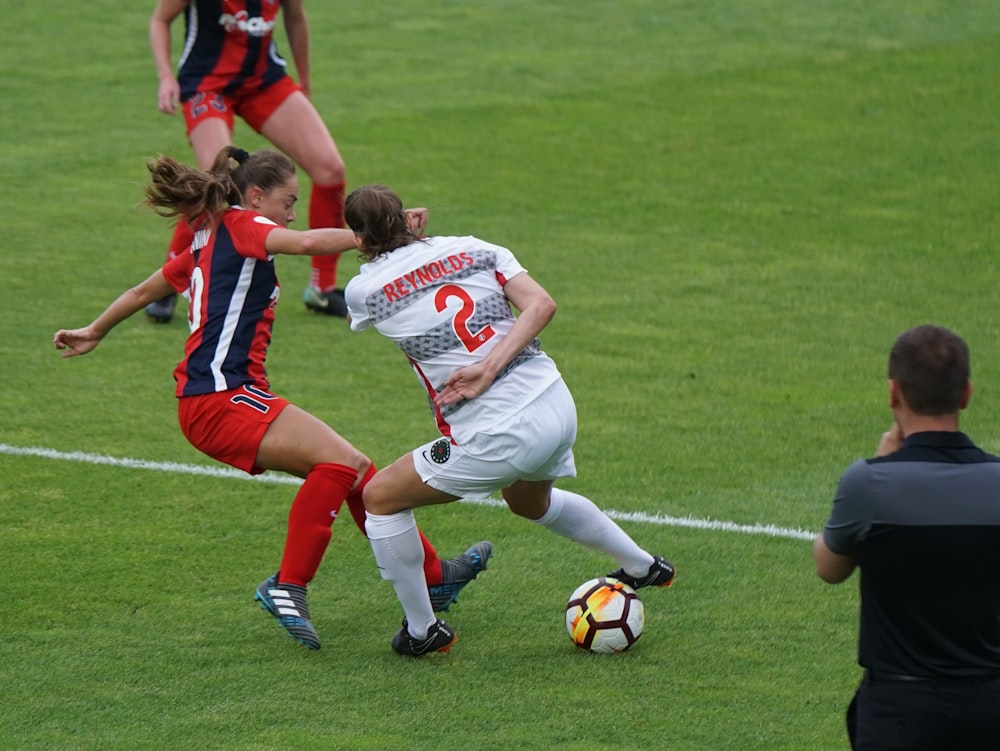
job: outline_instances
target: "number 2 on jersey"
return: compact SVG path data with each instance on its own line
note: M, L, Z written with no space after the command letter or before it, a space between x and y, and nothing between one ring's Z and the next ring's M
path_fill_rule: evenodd
M475 311L476 303L464 288L450 284L440 287L434 297L435 308L439 312L444 311L450 298L456 298L461 302L461 306L452 321L453 330L468 351L473 352L494 336L495 332L492 326L488 324L475 332L470 330L468 323Z

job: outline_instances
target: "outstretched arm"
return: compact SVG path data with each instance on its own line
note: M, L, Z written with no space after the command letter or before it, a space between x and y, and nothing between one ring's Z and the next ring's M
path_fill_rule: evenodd
M304 255L312 256L321 255L331 255L358 249L358 238L352 230L341 228L320 228L300 231L279 227L269 232L265 241L265 248L271 254ZM426 226L428 213L426 208L406 209L407 222L411 230L419 235Z
M162 298L174 290L166 280L161 270L157 270L143 282L120 295L115 301L88 326L77 329L57 331L52 339L56 350L63 350L62 357L70 357L85 354L94 349L112 328L150 303Z
M541 285L524 272L513 277L504 285L504 293L510 301L520 312L509 334L491 350L483 360L473 365L461 368L453 373L435 397L435 404L442 406L473 398L484 392L504 367L519 353L530 344L552 319L556 311L556 303Z
M320 255L333 255L357 248L355 235L352 230L340 228L320 228L301 231L278 227L269 232L265 241L265 249L272 254L303 255L313 256Z

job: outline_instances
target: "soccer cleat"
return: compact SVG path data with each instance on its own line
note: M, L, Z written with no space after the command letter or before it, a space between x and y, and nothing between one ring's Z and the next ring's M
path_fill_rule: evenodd
M649 586L666 587L672 585L675 574L675 569L672 563L659 556L654 556L654 560L648 572L644 576L636 577L630 576L622 568L606 576L616 579L636 589Z
M340 317L347 317L347 308L343 290L336 288L323 293L318 287L310 285L305 290L303 294L303 301L307 309L323 314Z
M398 654L406 656L419 657L434 652L448 652L457 638L455 632L442 619L437 619L429 629L426 637L418 641L409 635L407 622L404 618L402 627L392 638L391 645Z
M494 552L491 542L483 541L473 545L463 554L452 559L441 562L442 574L442 580L440 584L427 586L432 606L434 611L448 611L452 603L456 602L460 591L480 573L487 568L487 562Z
M306 586L277 582L277 573L264 581L257 587L254 599L261 603L261 607L269 612L286 630L291 637L310 649L317 650L322 645L311 623L306 597Z
M172 293L157 301L152 302L145 307L145 314L153 321L159 323L168 323L172 319L177 299L177 293Z

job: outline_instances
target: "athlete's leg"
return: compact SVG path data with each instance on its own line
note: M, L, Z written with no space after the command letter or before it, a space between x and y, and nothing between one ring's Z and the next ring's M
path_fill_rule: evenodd
M360 473L367 469L370 461L366 456L324 422L302 409L290 404L271 423L258 449L256 464L262 469L277 470L305 478L315 465L323 463L333 463L345 465Z
M369 460L324 422L294 405L287 405L270 425L258 449L256 464L259 468L284 471L305 479L291 507L286 541L278 581L304 585L312 579L321 561L331 536L331 527L343 503L369 465Z
M331 527L343 502L345 490L357 481L357 473L345 465L329 463L315 465L298 492L289 512L286 542L276 581L306 586L313 579L324 555L332 534Z
M312 186L309 203L309 224L310 228L329 227L343 227L343 207L346 183L345 164L324 121L303 92L296 91L285 98L261 126L260 132L308 173ZM326 295L336 287L338 255L313 257L310 284Z
M590 500L581 495L553 487L552 481L527 481L521 480L502 491L503 497L512 511L533 521L562 536L579 543L590 549L602 552L612 557L632 576L641 576L647 573L654 560L653 556L644 550L611 519Z
M414 467L412 455L407 454L380 472L368 484L364 493L365 506L368 510L366 528L373 552L382 577L391 582L405 614L409 634L415 639L424 639L429 628L436 622L423 570L424 554L412 511L413 507L453 501L458 499L427 486L420 478Z
M206 170L212 165L220 150L232 143L232 130L226 119L219 117L208 117L197 123L188 135L199 169Z
M363 534L368 535L365 528L366 514L363 499L363 492L368 483L375 475L377 470L373 462L347 498L347 505L354 521ZM418 528L424 555L423 569L428 586L435 586L442 583L442 562L435 548Z

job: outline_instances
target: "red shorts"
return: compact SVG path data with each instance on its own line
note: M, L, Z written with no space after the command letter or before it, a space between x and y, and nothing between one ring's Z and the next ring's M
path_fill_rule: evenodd
M182 431L194 447L212 458L253 475L263 472L255 463L260 444L269 426L289 402L257 387L245 385L237 389L195 396L186 396L178 398L178 418Z
M203 121L213 118L222 118L226 123L231 133L234 129L236 114L259 134L264 123L287 98L301 88L290 76L286 76L266 88L232 94L225 94L220 91L199 92L183 103L183 110L188 135Z

